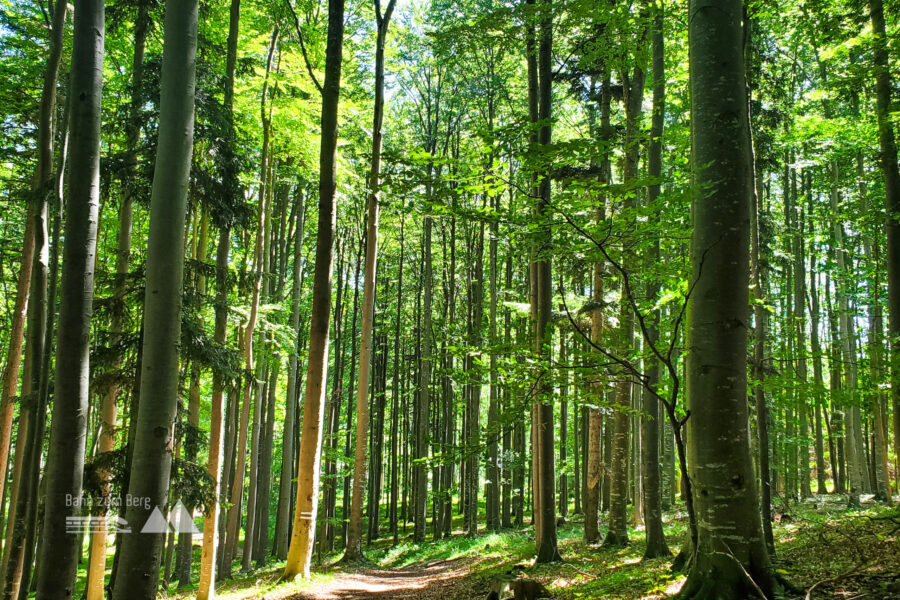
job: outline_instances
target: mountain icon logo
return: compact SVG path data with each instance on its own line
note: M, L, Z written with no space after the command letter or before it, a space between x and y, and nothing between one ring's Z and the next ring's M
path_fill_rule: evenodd
M167 520L158 506L154 508L144 526L141 530L141 533L152 534L164 534L171 531L176 533L199 534L200 532L196 526L190 513L180 500L172 507Z

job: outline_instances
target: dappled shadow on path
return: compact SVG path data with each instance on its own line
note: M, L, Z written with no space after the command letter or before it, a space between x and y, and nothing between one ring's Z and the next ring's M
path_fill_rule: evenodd
M408 569L386 570L365 568L352 572L336 573L334 578L312 589L290 596L288 600L335 600L390 599L409 600L417 599L454 600L474 597L469 587L470 583L465 576L468 574L465 561L457 559L439 561Z

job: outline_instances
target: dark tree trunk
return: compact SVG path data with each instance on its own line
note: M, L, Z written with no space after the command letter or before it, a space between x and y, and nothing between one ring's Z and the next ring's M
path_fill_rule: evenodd
M693 200L692 287L686 324L688 409L690 413L688 443L690 474L698 521L698 542L688 577L678 597L695 600L714 598L774 597L779 590L761 530L758 499L750 450L747 402L747 342L750 221L752 174L742 42L742 4L737 0L729 0L712 5L698 0L691 0L689 10L692 16L689 25L693 179L697 195ZM727 226L730 235L721 235Z
M641 393L641 467L641 488L643 495L643 517L646 534L646 545L643 559L651 559L670 555L664 534L662 519L659 452L660 400L646 389ZM662 150L665 110L665 80L663 18L662 4L654 10L652 26L652 53L653 107L648 155L648 177L659 179L662 175ZM659 338L659 326L661 311L657 308L651 315L647 329L647 345L656 346ZM660 364L652 356L645 370L649 386L654 387L660 383ZM660 242L658 236L652 243L648 258L649 265L657 264L660 259ZM657 182L648 188L648 203L653 211L660 192L660 186ZM660 284L658 279L653 279L648 286L647 295L652 302L660 293Z

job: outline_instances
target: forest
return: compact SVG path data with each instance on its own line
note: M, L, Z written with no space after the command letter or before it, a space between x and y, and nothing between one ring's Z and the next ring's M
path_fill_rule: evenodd
M900 0L0 0L0 600L341 599L887 600L900 597L900 109Z

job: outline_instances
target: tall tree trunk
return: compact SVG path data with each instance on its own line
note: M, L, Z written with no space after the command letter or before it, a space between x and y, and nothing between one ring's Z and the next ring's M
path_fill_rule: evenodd
M603 415L598 407L603 401L603 385L599 380L591 384L592 399L588 412L586 439L587 450L585 458L584 505L585 519L584 538L587 543L592 544L600 541L599 526L599 513L601 501L601 482L604 478L601 450L603 445ZM593 293L592 297L595 307L591 312L591 340L593 344L601 345L604 323L602 307L604 303L604 265L599 260L593 264ZM600 103L600 138L606 148L610 135L611 83L608 73L604 72ZM609 152L605 150L600 167L600 182L606 184L610 183L611 171ZM606 218L606 197L602 191L600 201L596 211L595 219L598 225Z
M14 407L13 399L17 392L27 309L35 249L35 219L52 191L53 177L54 124L56 115L58 73L62 55L66 16L68 5L63 2L55 2L49 33L49 44L47 61L45 66L38 120L37 147L37 163L31 185L31 196L27 204L23 247L10 328L6 365L3 371L0 404L0 474L0 499L4 494L11 438Z
M207 600L215 595L216 568L220 562L224 564L227 554L224 543L221 549L221 556L217 556L220 544L219 535L226 539L227 515L220 510L220 498L228 488L234 441L233 418L229 418L223 428L223 400L225 379L221 373L214 371L211 406L208 473L213 477L214 502L204 522L203 542L201 552L200 575L197 596L198 600ZM214 338L217 343L224 345L226 341L228 289L227 281L231 231L230 224L221 224L216 259L216 298ZM229 29L227 41L224 104L226 114L228 143L233 145L234 135L233 110L234 88L240 13L240 0L231 0L229 12ZM228 417L236 412L236 393L229 394ZM236 188L236 173L231 172L227 175L231 184ZM223 565L222 571L230 571L230 559L227 567ZM225 459L223 464L223 435Z
M554 562L561 560L557 545L555 506L554 437L552 388L546 368L541 368L537 375L532 425L533 429L534 449L537 455L533 477L534 482L537 552L536 563ZM539 359L548 360L551 343L550 326L552 289L551 266L551 181L545 172L539 183L539 199L535 208L535 216L539 223L539 232L531 268L534 278L535 293L532 300L532 312L535 317L533 335L533 350ZM540 122L536 143L546 147L551 143L552 59L552 0L540 0L531 27L529 55L529 85L533 103L537 99L538 113L533 122Z
M497 333L498 285L497 281L498 241L498 222L492 221L490 227L489 256L489 291L490 295L489 316L489 343L491 347L490 358L490 383L488 415L488 457L486 473L487 482L485 491L486 505L486 526L489 531L499 531L501 524L501 493L501 479L499 450L500 432L500 389L498 385L496 347L498 343ZM495 213L499 213L499 196L493 201Z
M819 322L820 316L819 297L816 284L818 276L815 257L816 253L814 246L809 253L810 264L809 268L810 326L814 381L814 387L813 392L814 404L815 454L816 466L817 494L827 494L825 459L822 416L823 408L823 397L826 392L823 378L822 349L819 336ZM810 208L813 202L811 197L809 203ZM812 218L811 225L816 221ZM832 477L836 477L835 472Z
M297 418L299 354L301 350L299 343L300 310L302 287L302 251L305 223L305 199L302 189L298 192L298 211L299 219L295 236L292 278L292 297L290 323L291 331L297 332L297 343L290 356L284 426L282 433L282 462L279 486L279 507L275 538L275 556L280 559L285 559L287 555L290 524L293 465L294 445L294 425Z
M215 596L215 576L220 497L222 491L223 415L224 377L218 370L214 370L211 403L209 446L209 459L207 470L213 480L214 501L204 520L203 539L201 551L200 573L197 600L209 600ZM223 227L220 232L216 258L216 298L214 338L217 343L224 345L227 333L228 265L230 246L230 227ZM232 0L232 27L236 27L239 10L239 0Z
M179 583L179 588L190 586L193 555L193 535L190 527L186 527L178 534L177 547L178 554L175 569L175 577ZM201 367L198 361L193 361L190 368L190 379L188 413L188 426L196 432L200 432L200 375ZM200 263L205 265L207 259L209 235L209 216L205 209L200 209L199 224L195 221L194 226L194 247L192 251L192 258ZM185 460L195 464L199 450L196 436L184 436ZM202 296L206 296L206 275L198 274L196 284L197 290ZM185 514L193 517L194 507L189 501L183 503Z
M566 331L559 330L559 360L563 370L559 375L561 379L559 384L560 410L559 453L559 459L560 471L558 497L558 509L561 517L568 517L568 467L567 463L568 427L569 384L569 375L566 367L568 363L568 353Z
M634 383L624 372L616 387L615 410L613 421L612 451L610 459L610 500L609 531L604 541L605 546L621 546L628 543L627 521L629 434ZM645 74L641 68L636 66L631 76L622 77L625 96L626 119L624 180L626 184L637 179L639 154L638 125L641 115L645 81ZM632 292L623 280L621 292L619 321L623 356L630 355L634 342L634 315L629 298ZM628 273L632 267L627 256L623 251L622 268ZM635 204L633 197L625 200L625 208L633 208Z
M44 519L38 563L55 567L39 569L37 583L37 598L70 597L74 592L76 568L80 553L80 538L67 532L66 518L81 512L70 500L81 496L89 397L89 351L100 184L99 179L100 153L100 121L105 28L103 2L99 0L82 0L75 15L73 37L73 61L70 93L72 98L71 141L73 152L66 209L66 228L60 300L53 410L46 468L47 484L44 502Z
M298 473L297 497L291 541L282 580L292 580L299 576L308 577L313 548L313 540L318 504L324 399L327 368L336 208L336 158L338 127L338 113L344 21L344 0L329 0L325 74L322 96L319 194L316 254L307 373Z
M466 396L465 435L465 517L465 528L469 536L477 536L478 512L478 486L480 471L480 412L482 381L482 367L475 362L475 356L470 352L466 358L469 381L465 389ZM484 224L480 223L475 229L477 233L473 232L473 263L470 275L468 292L471 314L468 323L468 344L472 349L481 348L482 342L483 314L483 286ZM550 492L555 496L555 489ZM556 504L554 499L550 504Z
M270 362L270 370L265 405L265 411L264 426L261 430L260 456L258 473L256 529L253 551L253 558L258 568L265 568L268 551L269 531L269 517L271 493L271 472L274 437L274 429L276 394L278 376L281 365L281 357L277 352Z
M166 505L174 440L174 425L178 387L178 351L180 339L183 260L183 234L193 137L195 62L197 39L197 0L181 0L167 4L161 88L159 139L151 200L151 218L148 248L141 388L155 390L157 400L140 402L137 418L128 494L133 498L147 498L148 504L128 507L125 518L134 531L140 531L152 515ZM157 533L134 533L123 537L113 594L115 600L130 598L153 599L156 595L163 537Z
M644 389L641 395L641 439L641 469L643 501L643 517L646 534L646 545L643 559L651 559L670 555L664 534L662 519L659 452L660 404L658 397ZM648 152L648 177L659 179L662 175L662 144L664 129L665 105L665 69L664 58L663 9L661 4L654 8L651 37L652 51L653 104ZM660 309L654 309L647 331L647 345L656 346L659 336ZM646 368L649 386L657 386L660 382L660 365L654 356ZM649 265L657 264L660 259L660 242L657 236L652 243L648 258ZM648 203L652 211L660 193L660 183L652 183L648 189ZM648 286L647 294L649 301L654 301L660 293L660 282L655 278Z
M890 70L883 4L882 0L869 0L870 13L874 36L874 54L876 85L876 99L882 174L884 180L887 240L889 331L891 342L891 380L895 453L900 457L900 169L894 131L890 116L893 84ZM900 489L900 459L895 466L895 481Z
M384 107L384 48L388 25L396 0L389 0L383 16L381 12L380 0L375 0L377 35L376 43L375 88L371 163L367 212L366 251L359 361L356 402L357 424L352 498L344 560L356 560L362 557L361 540L362 509L366 470L366 441L369 417L367 401L374 315L375 293L379 228L379 203L382 130Z
M144 54L148 21L148 5L144 2L140 2L134 28L134 50L132 66L132 89L130 113L126 128L128 158L118 219L119 225L117 243L115 285L113 296L113 310L110 345L114 347L119 344L124 334L125 298L130 261L134 175L137 148L140 138L140 116L141 100L140 93L143 77ZM88 569L87 600L103 600L107 542L106 521L101 518L96 529L91 533L90 561ZM117 400L119 385L112 381L104 392L102 410L102 421L99 446L100 454L114 451L117 415ZM108 496L111 472L105 472L100 475L104 481L102 496ZM115 361L112 370L120 370L121 359ZM105 518L105 508L99 515Z
M779 589L763 537L750 448L747 403L747 347L750 211L752 176L742 44L742 3L737 0L720 1L714 5L701 0L691 0L689 29L693 184L697 192L692 208L694 227L691 252L692 276L686 327L688 354L686 364L689 419L688 447L699 537L689 575L678 597L685 599L764 597L773 598Z
M391 471L390 494L390 526L394 545L399 544L398 517L399 479L398 467L399 463L398 450L398 445L400 433L399 409L400 405L400 371L401 367L400 354L401 325L402 319L404 242L404 216L401 212L400 231L400 250L398 262L397 296L396 303L394 341L394 356L392 392L391 443Z
M414 415L414 462L412 468L412 477L414 496L413 508L414 534L414 541L421 543L425 538L427 507L427 470L424 463L428 457L428 428L432 371L432 314L433 288L432 240L433 219L427 214L424 219L424 236L423 243L424 265L423 281L424 289L422 329L422 347L419 374L419 388L415 398ZM426 195L430 197L431 182L428 182ZM429 164L429 179L433 169Z
M866 491L868 487L868 475L864 455L860 410L857 402L858 392L857 359L855 347L855 320L851 312L849 297L851 269L847 263L843 224L838 216L839 204L839 192L837 188L837 163L832 160L832 191L830 195L830 206L832 214L832 232L835 258L838 276L836 290L839 309L838 325L840 352L844 373L844 388L847 392L845 427L846 436L844 446L849 474L849 506L860 506L859 494Z

